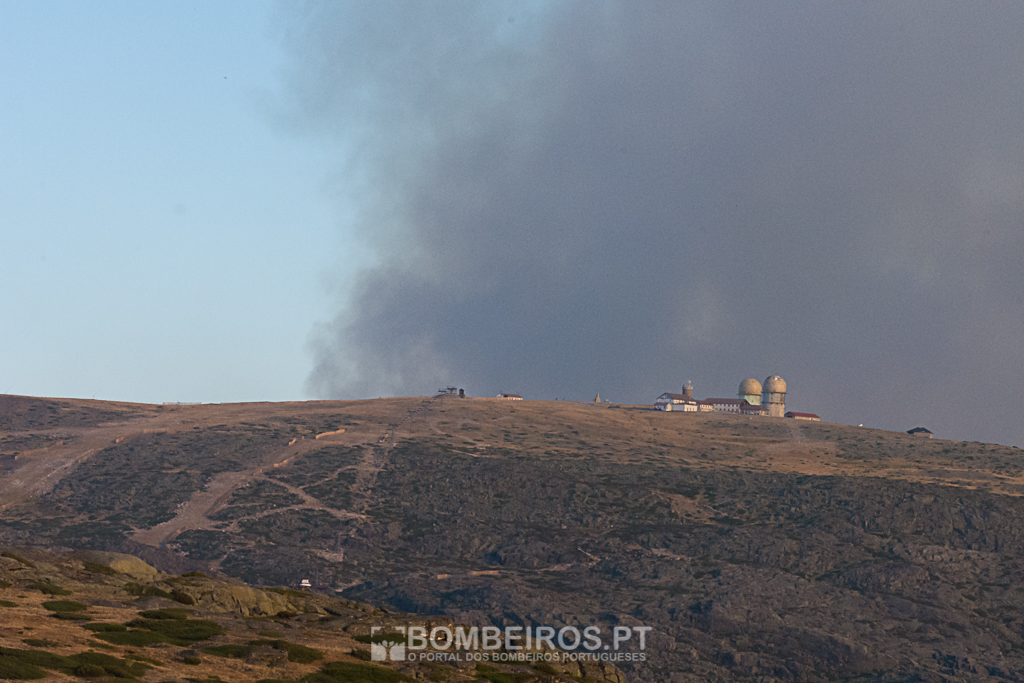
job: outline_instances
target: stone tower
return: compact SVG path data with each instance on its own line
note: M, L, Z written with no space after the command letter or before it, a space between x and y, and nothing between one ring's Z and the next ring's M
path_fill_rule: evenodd
M773 375L767 378L763 385L763 404L767 407L769 416L774 417L784 417L786 411L785 404L787 385L781 376Z

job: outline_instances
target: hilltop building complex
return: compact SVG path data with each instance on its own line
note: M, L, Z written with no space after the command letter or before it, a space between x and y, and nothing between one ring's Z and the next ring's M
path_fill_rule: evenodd
M693 399L693 386L688 384L683 387L683 394L664 393L655 400L654 408L658 410L685 412L706 412L710 411L749 415L762 415L809 420L819 420L818 416L811 413L786 412L786 395L788 387L784 379L778 375L770 375L762 385L757 379L747 378L740 383L737 398L710 398L702 400Z

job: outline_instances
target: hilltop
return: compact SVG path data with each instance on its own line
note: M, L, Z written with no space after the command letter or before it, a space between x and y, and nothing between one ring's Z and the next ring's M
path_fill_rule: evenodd
M933 440L880 430L752 416L666 413L630 406L413 397L368 401L164 406L0 396L0 540L11 543L129 552L168 572L200 571L262 585L296 586L302 578L349 598L408 613L442 615L461 623L652 626L647 663L624 666L631 680L822 680L838 677L868 680L1024 678L1022 518L1024 485L1021 450L987 444Z

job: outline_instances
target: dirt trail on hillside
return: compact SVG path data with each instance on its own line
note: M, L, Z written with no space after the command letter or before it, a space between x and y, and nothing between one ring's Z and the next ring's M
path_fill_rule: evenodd
M30 498L44 495L50 491L79 464L101 450L138 434L164 431L163 422L149 422L140 430L138 424L109 426L86 429L66 429L50 430L64 437L59 443L49 446L24 452L18 456L19 468L0 478L0 510Z
M138 530L132 535L132 540L149 545L157 546L170 542L178 535L187 530L217 528L209 518L226 504L234 491L254 481L263 480L272 482L300 498L303 503L240 517L225 530L237 531L239 523L291 510L307 510L324 511L339 519L366 518L360 511L369 504L377 472L382 468L390 451L398 442L398 432L429 411L434 400L430 397L398 420L390 423L355 468L357 481L351 486L355 504L352 510L343 510L329 506L308 493L302 488L264 475L264 471L284 466L305 454L334 443L343 443L349 445L360 437L342 429L317 439L301 438L290 443L288 447L271 455L251 470L221 473L215 476L203 490L197 492L180 507L174 518L151 528Z
M79 464L101 450L144 434L157 433L182 429L184 425L193 422L194 411L177 407L156 413L129 416L124 421L111 421L89 427L56 427L9 432L10 435L28 434L41 435L51 434L62 438L58 443L19 454L17 458L18 466L14 471L0 474L0 510L31 498L44 495L50 491ZM80 401L87 404L98 403L93 401Z
M280 508L267 513L279 512L286 509L305 509L326 510L340 519L355 516L350 513L330 508L300 489L280 481L267 479L262 472L279 467L307 452L321 448L331 441L302 438L293 442L284 449L268 456L254 469L221 473L213 477L204 489L193 494L191 498L182 505L174 518L151 528L139 530L133 534L132 540L149 545L157 546L171 541L176 536L184 531L194 529L214 529L214 523L208 518L225 505L234 491L256 480L268 480L303 498L303 504L286 508ZM235 524L246 519L265 516L261 514L237 519Z
M356 479L351 488L354 503L353 508L365 512L371 501L377 474L383 467L391 450L398 444L398 432L409 427L414 420L425 417L444 399L440 397L425 398L417 407L411 409L400 419L389 423L384 433L370 449L366 449L362 461L356 465Z
M185 529L211 528L212 524L205 516L219 507L241 483L250 479L253 473L241 472L224 472L213 477L206 489L195 494L179 508L179 512L173 519L151 528L138 531L131 537L134 541L153 546L158 546L168 541Z

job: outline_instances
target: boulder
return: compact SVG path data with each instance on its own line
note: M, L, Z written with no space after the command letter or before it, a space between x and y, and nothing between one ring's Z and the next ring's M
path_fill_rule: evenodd
M74 553L76 557L82 560L106 566L118 572L137 580L146 581L156 580L160 573L158 570L134 556L121 553L87 550Z

